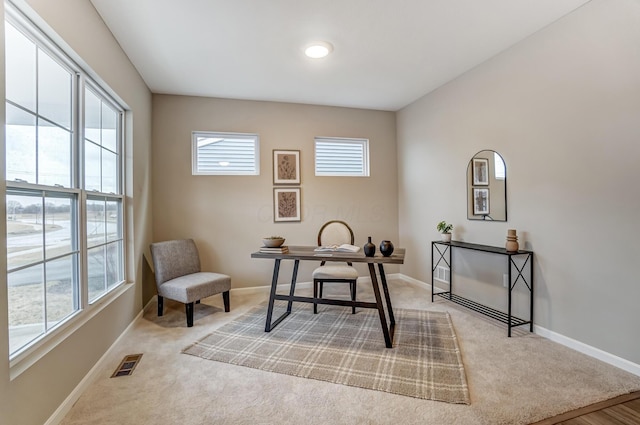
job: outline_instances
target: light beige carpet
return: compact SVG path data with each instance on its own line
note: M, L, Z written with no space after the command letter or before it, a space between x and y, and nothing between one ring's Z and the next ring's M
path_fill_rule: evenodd
M269 333L265 333L266 304L253 309L185 349L184 353L204 358L262 370L408 396L454 403L469 404L469 394L462 360L455 333L448 313L419 310L395 309L396 325L393 349L386 349L377 310L359 309L356 314L343 307L321 307L319 314L313 314L311 305L298 304L291 314ZM274 310L274 319L285 311L286 303Z
M471 401L470 405L439 402L258 370L183 354L182 350L268 299L268 289L231 291L231 312L225 314L221 295L208 298L195 308L194 326L187 329L183 304L165 300L165 315L157 318L155 299L146 306L144 316L135 321L100 364L96 378L74 405L61 424L66 425L119 425L302 424L314 425L337 424L378 424L525 425L574 409L640 389L640 377L631 374L536 335L523 331L514 331L514 337L507 339L505 325L443 300L432 303L429 290L419 284L393 279L388 283L395 308L448 312L455 329L464 364ZM126 354L145 353L132 376L110 378L111 374ZM326 296L349 296L348 285L330 285L325 288ZM374 300L370 285L358 286L358 296L366 300ZM310 296L313 288L299 287L295 294ZM294 310L310 307L294 303Z

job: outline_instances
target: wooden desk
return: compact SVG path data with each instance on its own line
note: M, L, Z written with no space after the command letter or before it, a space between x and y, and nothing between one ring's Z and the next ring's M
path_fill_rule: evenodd
M366 257L362 251L356 253L334 252L314 252L315 246L289 246L289 252L285 254L277 253L267 253L255 252L251 254L251 258L271 259L275 261L273 273L265 328L265 332L269 332L291 313L292 303L297 302L361 307L374 309L378 310L385 343L387 348L392 348L395 325L395 320L383 264L404 264L405 248L396 248L391 256L387 257L377 254L373 257ZM367 302L324 298L302 297L294 295L299 263L301 260L312 261L367 263L369 269L373 291L377 302ZM294 260L294 264L289 295L276 293L280 264L282 260ZM276 299L288 301L287 311L272 323L273 306ZM386 305L389 316L389 325L387 321L379 285L382 286ZM377 264L380 277L380 284L376 275L375 264Z

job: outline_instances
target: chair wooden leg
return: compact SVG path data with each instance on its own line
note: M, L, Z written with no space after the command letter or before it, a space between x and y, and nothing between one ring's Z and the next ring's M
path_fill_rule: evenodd
M317 298L318 292L318 281L314 279L313 286L313 295L314 299ZM313 313L316 314L317 314L317 304L318 303L314 302L313 307Z
M224 305L225 312L229 312L230 310L230 292L228 291L226 291L222 293Z
M187 327L192 327L193 325L194 311L194 303L192 302L190 303L185 303L186 309L187 323Z
M163 297L159 295L157 297L158 309L158 313L157 313L159 317L162 316L163 316Z
M356 302L356 290L357 286L356 285L356 281L352 281L351 283L350 281L351 297L352 301ZM352 314L355 314L356 312L356 307L354 306L352 306Z

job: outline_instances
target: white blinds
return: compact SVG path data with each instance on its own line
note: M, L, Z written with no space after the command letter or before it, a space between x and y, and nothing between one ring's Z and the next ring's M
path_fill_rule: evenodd
M214 174L257 175L258 171L258 136L251 134L238 134L206 133L193 133L193 174Z
M315 176L369 176L368 148L368 139L355 139L323 138L317 137L315 140Z

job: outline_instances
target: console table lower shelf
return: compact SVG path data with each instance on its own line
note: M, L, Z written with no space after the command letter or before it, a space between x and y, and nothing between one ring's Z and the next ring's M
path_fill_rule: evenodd
M455 294L449 296L450 292L444 292L434 293L434 295L455 303L487 316L513 327L532 323L531 322L514 316L509 316L508 314L463 297Z
M507 324L507 334L510 338L512 328L518 326L529 325L529 331L533 332L534 289L533 280L533 252L528 250L508 251L504 248L456 241L447 242L439 241L432 241L431 253L432 259L432 279L431 283L432 301L437 296L465 307L501 322ZM508 312L503 312L454 293L453 276L453 249L471 250L500 255L507 257L508 285L507 291L508 305ZM512 293L515 286L520 282L529 290L529 321L512 315ZM434 274L442 262L449 270L449 291L434 292L434 289L443 289L434 287ZM521 258L516 263L515 258ZM438 254L437 261L434 255Z

